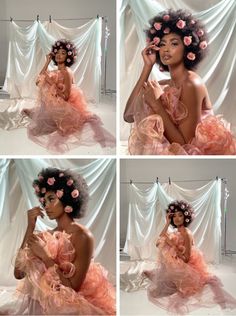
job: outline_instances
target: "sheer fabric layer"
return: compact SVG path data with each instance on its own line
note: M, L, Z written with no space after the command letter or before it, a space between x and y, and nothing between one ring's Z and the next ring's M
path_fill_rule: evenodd
M17 307L21 303L17 310L11 312L10 314L25 314L34 315L39 313L44 315L57 314L94 315L115 315L115 290L108 280L106 270L98 263L91 262L88 272L80 290L77 292L71 288L63 285L57 272L58 266L62 272L64 277L68 278L72 277L75 272L75 267L73 263L75 252L74 248L70 240L70 236L64 232L54 232L53 234L46 232L37 234L45 244L45 248L48 254L54 261L55 265L47 269L42 261L33 255L28 247L19 251L18 260L16 264L18 268L26 271L26 277L20 283L17 289L18 301Z
M200 251L193 245L191 252L190 260L186 263L177 256L176 249L180 251L184 251L184 239L178 231L169 235L175 246L176 247L170 246L165 242L165 237L161 237L159 241L159 253L157 265L155 269L148 271L144 271L143 275L149 279L150 283L147 289L149 299L155 304L175 314L187 314L193 310L203 307L214 307L217 303L223 309L227 308L232 309L236 308L236 299L224 290L221 281L215 276L209 273L207 266Z
M190 142L182 146L177 143L169 143L164 134L165 131L163 121L160 115L153 113L149 106L144 101L142 95L139 95L135 101L135 107L134 124L132 128L128 143L129 153L132 155L236 155L236 140L230 129L230 124L219 115L214 116L212 110L203 110L201 120L196 127L195 136ZM176 126L188 116L188 112L186 107L180 100L181 90L174 87L166 87L161 98L162 104L169 115L172 121Z
M40 75L38 79L39 94L37 100L35 108L27 113L31 120L28 129L28 135L30 139L42 146L47 148L49 151L62 153L80 145L90 146L98 143L103 147L115 147L115 139L103 126L101 119L96 115L88 111L86 102L82 90L78 88L75 84L72 85L68 101L65 101L64 99L57 95L57 89L59 89L63 92L65 88L62 73L59 71L52 71L48 76L53 84L48 82L48 78L44 75Z

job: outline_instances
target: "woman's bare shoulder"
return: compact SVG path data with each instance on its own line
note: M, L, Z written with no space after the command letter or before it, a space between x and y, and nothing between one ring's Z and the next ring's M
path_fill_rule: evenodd
M82 241L86 243L93 243L93 240L94 238L90 230L84 226L78 223L74 222L70 225L70 226L67 232L67 233L71 234L71 239L75 242L80 242Z
M192 71L189 71L185 81L184 82L184 87L192 89L204 89L206 88L204 83L201 77L196 73Z

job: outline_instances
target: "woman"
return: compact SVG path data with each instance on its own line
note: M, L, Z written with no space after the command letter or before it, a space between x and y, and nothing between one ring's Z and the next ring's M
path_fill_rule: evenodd
M99 315L115 315L115 293L114 289L107 279L105 269L99 264L93 262L94 240L90 230L73 220L83 216L87 206L88 198L88 190L86 182L82 177L71 172L54 168L42 169L38 177L33 183L33 187L42 207L35 207L28 211L28 226L21 246L16 259L14 274L17 279L22 279L18 289L22 303L16 314L42 314L46 315L50 314ZM44 217L44 209L50 220L56 220L57 226L53 231L35 232L35 224L38 216Z
M77 56L76 48L72 42L63 39L55 42L52 48L51 53L46 56L46 62L36 81L39 88L39 93L36 107L32 110L24 109L23 114L29 116L31 120L28 130L28 136L34 141L51 151L58 152L63 152L67 151L71 148L80 145L93 145L98 142L103 147L115 147L115 138L101 126L103 125L98 116L88 111L86 102L82 90L75 85L73 74L69 67L73 65ZM52 60L59 69L55 71L48 71L48 66Z
M207 89L202 80L193 70L204 57L207 49L207 41L206 32L202 24L190 14L182 10L175 11L168 10L153 18L150 22L151 27L146 32L148 45L142 52L144 66L141 75L128 100L124 113L124 120L129 123L134 123L129 140L129 150L130 154L196 155L204 155L217 154L221 155L236 154L236 141L229 129L229 124L219 117L213 115L212 107ZM149 76L155 63L160 64L160 71L170 71L170 79L158 82L149 80Z
M191 232L187 227L191 222L193 218L193 209L186 201L174 201L168 205L166 219L166 223L156 243L159 252L157 268L151 271L144 271L143 275L149 279L150 283L148 290L148 296L151 301L157 305L168 310L176 314L187 314L193 310L200 307L214 307L215 304L219 304L222 309L229 308L236 308L236 300L229 294L223 290L220 280L215 276L209 273L207 266L201 253L195 246ZM177 229L172 233L168 233L169 225Z

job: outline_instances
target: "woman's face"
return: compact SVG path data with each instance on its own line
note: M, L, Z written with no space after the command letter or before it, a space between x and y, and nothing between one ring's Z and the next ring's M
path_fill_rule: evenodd
M178 211L174 213L173 217L173 221L174 223L177 227L180 226L184 224L184 214L180 211Z
M180 36L174 33L170 33L162 37L162 38L159 45L160 49L159 51L160 59L163 64L167 66L177 65L178 64L183 63L184 49L184 45Z
M63 49L59 49L55 55L55 62L56 60L57 64L61 64L66 62L65 61L67 57L67 51Z
M45 204L44 208L50 220L51 219L56 219L60 217L64 214L64 207L61 201L60 201L55 193L56 192L48 191L45 195Z

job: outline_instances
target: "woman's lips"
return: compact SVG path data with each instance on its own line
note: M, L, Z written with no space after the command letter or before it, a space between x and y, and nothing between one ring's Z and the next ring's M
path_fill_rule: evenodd
M170 59L172 57L169 55L164 55L163 57L163 61L164 59L165 61Z

